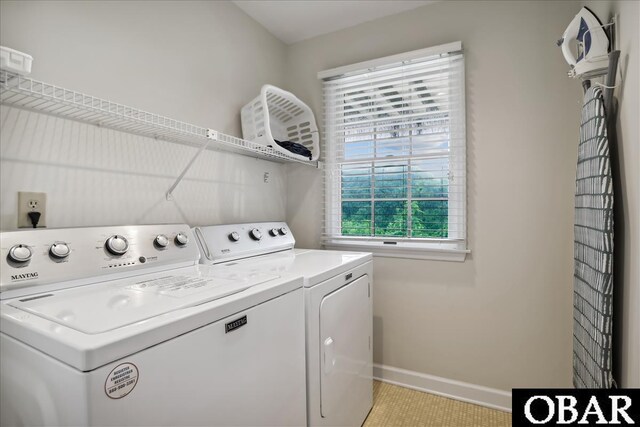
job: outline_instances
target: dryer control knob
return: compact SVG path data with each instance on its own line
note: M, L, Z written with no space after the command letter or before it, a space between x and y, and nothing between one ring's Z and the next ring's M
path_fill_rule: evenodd
M288 234L288 230L284 227L282 227L278 230L281 235L285 235Z
M187 235L181 232L177 234L175 238L175 244L178 246L186 246L189 240Z
M69 256L70 252L70 247L64 242L56 242L50 246L49 252L50 256L56 259L63 259Z
M250 237L254 240L258 241L261 240L262 236L262 235L259 229L255 228L249 232Z
M22 244L18 244L10 248L8 255L8 260L18 263L24 263L30 260L32 256L32 250L27 246Z
M240 237L239 233L234 231L229 234L228 237L230 241L235 242L239 241Z
M117 235L113 235L106 240L105 246L108 252L114 255L119 256L124 254L128 251L129 245L127 239L123 236Z
M272 228L269 232L270 235L274 237L278 236L279 234L278 229L276 228Z
M167 236L163 234L160 234L156 236L154 240L154 244L156 247L161 249L166 248L169 243L169 240Z

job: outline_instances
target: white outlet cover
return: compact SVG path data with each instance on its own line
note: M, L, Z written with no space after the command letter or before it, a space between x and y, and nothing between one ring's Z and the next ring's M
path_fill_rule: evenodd
M33 226L28 215L29 212L36 211L41 213L37 228L46 228L46 193L38 192L18 192L18 228L32 228ZM32 206L36 204L35 208Z

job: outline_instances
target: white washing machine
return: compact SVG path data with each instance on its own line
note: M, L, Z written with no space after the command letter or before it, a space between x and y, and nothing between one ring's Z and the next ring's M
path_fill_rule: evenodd
M304 341L303 280L274 274L228 271L198 265L199 253L188 225L161 225L17 231L0 234L1 260L0 311L0 425L46 425L103 426L110 425L152 425L297 426L306 424Z
M287 274L304 276L306 333L307 380L307 419L310 426L359 426L364 422L372 406L372 257L370 253L295 249L295 240L285 223L279 222L225 225L193 228L202 253L200 262L217 266L220 271L234 271L255 274Z

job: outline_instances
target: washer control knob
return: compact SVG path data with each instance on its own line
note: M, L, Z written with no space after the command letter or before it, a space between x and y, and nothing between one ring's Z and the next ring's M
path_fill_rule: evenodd
M169 243L169 240L167 236L163 234L160 234L156 236L154 240L154 244L156 247L161 249L166 248Z
M279 234L278 229L276 228L272 228L271 230L270 228L269 234L274 237L278 236Z
M234 231L229 234L228 237L230 241L235 242L239 241L240 237L239 233Z
M128 241L124 236L118 235L113 235L107 239L105 246L108 252L114 255L118 256L122 255L126 253L129 247Z
M187 245L187 244L189 240L187 235L181 232L177 234L175 238L175 243L176 245L181 247Z
M32 256L32 250L27 246L22 244L18 244L10 248L8 255L8 260L19 263L24 263L30 260Z
M278 230L281 235L285 235L288 234L288 230L284 227L282 227Z
M249 233L250 237L254 240L258 241L261 240L262 236L262 234L259 229L255 228L253 228Z
M64 242L56 242L51 245L49 252L50 256L56 259L63 259L67 257L70 253L70 249L68 245Z

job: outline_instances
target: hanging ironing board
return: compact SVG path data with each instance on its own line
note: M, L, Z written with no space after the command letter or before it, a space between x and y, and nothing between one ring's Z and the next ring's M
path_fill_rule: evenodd
M573 369L573 383L576 388L611 388L613 383L611 351L612 347L613 239L613 190L604 102L601 88L592 87L586 91L583 104L577 167L575 202L574 286Z

